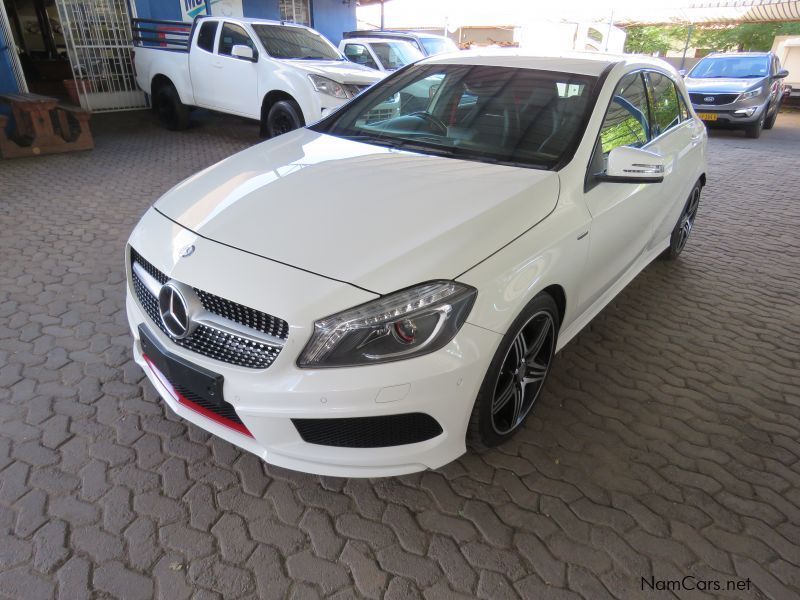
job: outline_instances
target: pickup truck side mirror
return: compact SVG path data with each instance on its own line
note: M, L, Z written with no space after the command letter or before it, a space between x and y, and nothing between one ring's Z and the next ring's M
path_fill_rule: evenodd
M232 47L231 54L234 57L255 62L257 59L254 52L252 48L246 45L237 44Z
M612 149L607 158L607 167L605 172L597 175L596 178L601 181L620 183L659 183L663 181L665 170L665 160L663 156L643 149L623 146Z
M773 76L777 79L782 79L788 76L790 72L786 69L781 69Z

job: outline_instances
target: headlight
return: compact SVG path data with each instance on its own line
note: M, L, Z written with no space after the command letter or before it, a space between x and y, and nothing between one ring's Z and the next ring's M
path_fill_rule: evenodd
M302 368L321 368L365 365L407 359L436 351L450 342L465 322L478 291L469 286L451 281L433 281L397 292L330 316L315 322L312 336L296 363Z
M763 85L755 89L745 92L740 95L739 100L746 100L751 98L756 97L761 94L763 90Z
M308 75L316 91L342 99L347 99L348 95L345 89L341 84L328 78L317 75L312 74Z

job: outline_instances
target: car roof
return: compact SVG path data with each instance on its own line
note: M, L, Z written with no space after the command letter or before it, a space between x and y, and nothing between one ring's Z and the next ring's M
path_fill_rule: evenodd
M483 48L481 49L456 52L429 57L416 64L457 64L503 66L565 72L583 75L598 76L611 66L619 64L626 66L642 68L657 68L675 74L676 70L663 60L640 55L627 55L591 52L570 52L548 55L537 54L520 49L494 48Z
M450 39L445 36L431 33L399 30L385 30L360 30L348 32L344 35L346 39L350 39L355 36L368 38L387 37L406 37L415 39L420 38Z
M748 52L742 52L720 53L712 53L703 58L728 58L745 56L764 57L771 55L772 53L768 51L762 51L758 52L754 51Z
M307 29L312 29L312 28L301 24L288 21L283 21L252 17L242 17L218 15L209 15L200 17L203 20L209 19L220 20L228 20L234 22L239 22L253 25L257 24L270 25L278 25L295 27Z
M364 44L383 43L392 42L397 43L404 44L411 47L416 49L411 43L405 40L397 39L383 39L379 37L349 37L342 39L341 43L359 43Z

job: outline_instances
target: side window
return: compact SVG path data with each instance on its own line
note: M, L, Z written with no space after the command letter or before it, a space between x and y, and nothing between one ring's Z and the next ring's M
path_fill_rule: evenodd
M649 121L647 95L641 73L634 73L623 77L614 94L600 130L600 142L602 155L606 155L615 148L621 146L641 147L649 141Z
M205 51L213 53L214 43L218 26L218 21L207 21L202 23L198 32L197 39L197 46Z
M245 45L249 47L256 53L257 51L255 44L245 30L241 26L226 22L223 25L218 46L218 54L231 56L233 46L238 45Z
M650 102L653 125L651 131L654 138L680 123L680 112L677 93L673 82L668 76L655 72L648 72L647 76L650 83Z
M347 44L344 50L344 54L349 61L362 65L375 69L379 69L366 47L360 44Z

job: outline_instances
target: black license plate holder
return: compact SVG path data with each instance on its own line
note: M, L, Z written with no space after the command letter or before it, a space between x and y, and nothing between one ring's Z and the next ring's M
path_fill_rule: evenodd
M169 352L157 341L153 337L143 325L138 326L143 354L169 381L174 389L191 401L200 400L220 407L224 401L223 394L223 376L188 361Z

